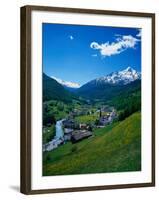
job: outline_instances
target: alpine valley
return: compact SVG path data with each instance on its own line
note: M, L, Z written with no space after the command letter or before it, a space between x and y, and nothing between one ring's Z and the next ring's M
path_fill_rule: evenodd
M141 90L141 73L137 71L130 67L128 67L122 71L114 72L111 73L103 77L97 78L88 82L85 84L81 86L77 83L69 82L67 82L55 77L48 77L47 75L43 74L43 93L44 99L50 100L52 99L64 101L75 99L77 99L81 97L86 100L93 101L97 101L110 100L113 98L123 94L130 94L137 90Z
M141 73L130 67L128 67L120 71L113 72L102 77L99 77L93 80L89 80L84 85L80 85L76 82L61 80L60 77L50 77L43 73L43 175L47 176L52 175L80 174L91 173L114 172L137 171L141 171Z

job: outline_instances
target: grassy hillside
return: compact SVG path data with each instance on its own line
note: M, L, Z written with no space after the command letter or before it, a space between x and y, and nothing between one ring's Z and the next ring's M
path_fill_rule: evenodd
M92 85L92 82L90 82L84 85L75 91L78 95L83 97L87 99L94 100L110 100L118 96L125 94L130 94L134 92L135 91L140 91L141 89L141 80L137 80L125 85L121 85L105 84L97 84L95 81Z
M67 90L60 84L55 80L51 78L45 74L43 72L43 103L44 101L53 100L59 100L65 102L72 102L72 99L76 98L75 94L73 94Z
M84 140L78 143L74 144L68 143L60 147L53 151L49 152L45 152L43 156L43 175L58 175L91 173L114 172L137 171L141 170L141 114L138 112L132 115L121 122L117 122L102 129L98 129L93 132L95 136Z
M139 90L137 89L130 93L124 93L118 96L117 96L106 103L109 105L115 107L118 111L118 119L121 120L122 120L129 116L133 113L139 111L141 111L141 92L140 88Z

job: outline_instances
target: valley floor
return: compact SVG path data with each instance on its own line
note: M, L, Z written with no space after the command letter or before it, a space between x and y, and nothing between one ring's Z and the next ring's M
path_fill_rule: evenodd
M124 120L120 122L116 122L109 125L104 128L94 130L94 136L74 144L68 142L54 150L49 152L43 152L43 176L59 175L80 174L94 173L113 172L140 171L141 169L141 112L136 112Z

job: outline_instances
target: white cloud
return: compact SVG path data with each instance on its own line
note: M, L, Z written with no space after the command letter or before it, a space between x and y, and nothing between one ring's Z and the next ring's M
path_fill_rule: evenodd
M75 38L71 35L69 35L70 40L73 40Z
M122 35L124 36L118 35L118 37L117 37L115 42L110 43L108 42L101 44L100 44L96 42L92 42L90 45L91 48L97 50L99 50L101 55L105 57L107 56L111 56L114 55L119 54L129 48L135 48L135 46L140 40L136 38L131 35Z
M137 37L141 37L141 29L138 29L139 31L137 35L136 34Z

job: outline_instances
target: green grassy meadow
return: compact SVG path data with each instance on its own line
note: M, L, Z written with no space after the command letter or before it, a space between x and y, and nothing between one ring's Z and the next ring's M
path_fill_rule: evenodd
M109 125L104 128L93 130L94 136L79 142L75 144L68 142L65 144L52 151L43 153L43 176L58 175L80 174L93 173L114 172L141 171L141 112L136 112L122 121L115 122ZM86 116L82 119L79 118L78 120L83 121ZM95 120L94 118L90 120Z
M99 117L99 116L94 114L92 115L85 115L76 117L75 120L76 121L79 123L87 123L85 124L93 123L100 118Z

